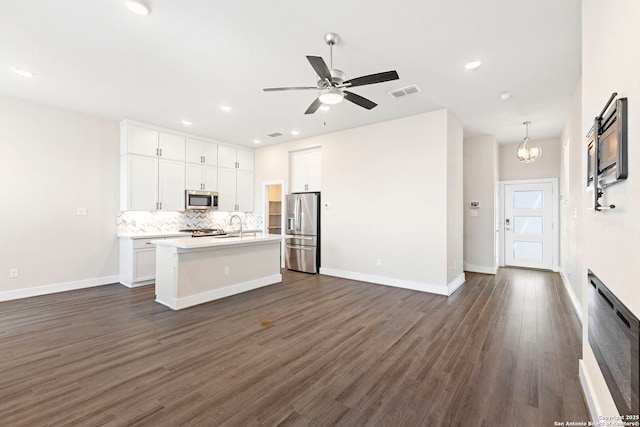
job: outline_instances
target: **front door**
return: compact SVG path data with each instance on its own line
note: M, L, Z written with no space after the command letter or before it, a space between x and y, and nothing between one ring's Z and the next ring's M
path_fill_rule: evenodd
M554 223L554 215L553 184L549 182L540 182L536 183L516 183L512 184L504 183L504 255L505 265L530 268L553 269L554 261L556 227Z

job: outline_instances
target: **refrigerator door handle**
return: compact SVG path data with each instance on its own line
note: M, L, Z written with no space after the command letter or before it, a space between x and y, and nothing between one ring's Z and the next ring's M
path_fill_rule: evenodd
M299 197L295 196L294 203L294 215L292 219L291 218L292 225L291 230L295 232L296 230L297 232L298 210L298 198Z
M302 201L300 196L298 196L297 199L297 219L296 217L297 224L296 231L300 232L301 231L302 221L301 215L302 207Z

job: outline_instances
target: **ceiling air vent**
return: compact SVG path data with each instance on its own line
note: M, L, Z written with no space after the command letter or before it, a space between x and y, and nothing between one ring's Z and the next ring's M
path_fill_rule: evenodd
M420 92L420 88L416 85L412 85L410 86L409 86L394 90L388 92L391 96L395 98L399 98L408 95Z
M278 132L274 132L267 135L270 137L275 138L283 135L283 134Z

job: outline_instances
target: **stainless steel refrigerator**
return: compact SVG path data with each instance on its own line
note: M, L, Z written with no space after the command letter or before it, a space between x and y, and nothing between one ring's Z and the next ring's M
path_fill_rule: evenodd
M285 252L286 269L316 274L320 270L320 193L294 193L286 196L287 212L286 229Z

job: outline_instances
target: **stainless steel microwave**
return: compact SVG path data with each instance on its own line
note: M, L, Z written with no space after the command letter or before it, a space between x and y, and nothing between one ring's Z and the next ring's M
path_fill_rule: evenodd
M205 210L209 209L218 210L218 192L205 191L187 190L185 192L185 208L188 210Z

